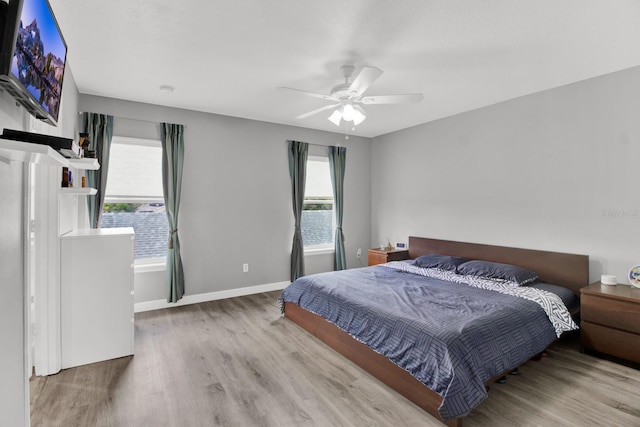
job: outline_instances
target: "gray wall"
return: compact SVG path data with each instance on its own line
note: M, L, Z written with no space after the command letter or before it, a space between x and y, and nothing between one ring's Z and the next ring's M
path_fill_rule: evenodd
M404 241L411 235L586 254L590 256L590 280L599 280L600 274L614 274L624 283L629 267L640 263L640 204L635 198L640 178L637 162L640 157L640 68L635 68L535 94L375 138L372 143L372 244L389 237L394 241Z
M188 295L198 294L287 281L289 277L290 254L293 235L293 217L291 204L286 139L294 139L324 146L343 145L347 147L344 225L348 267L359 266L355 251L361 247L365 253L370 243L370 163L370 139L354 137L346 141L342 134L325 132L236 118L86 95L80 96L80 110L114 115L114 133L123 136L159 138L159 123L164 121L185 124L185 158L179 228ZM164 278L156 272L153 279L136 279L136 302L165 299ZM307 273L332 270L332 255L306 256ZM310 154L326 155L326 147L310 146ZM242 273L242 263L249 263L249 273Z

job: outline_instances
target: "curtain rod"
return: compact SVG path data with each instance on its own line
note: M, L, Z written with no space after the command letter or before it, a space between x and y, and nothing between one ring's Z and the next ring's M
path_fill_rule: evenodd
M121 119L137 121L144 122L159 124L163 123L162 122L149 120L139 119L135 119L121 116L111 115L112 117ZM332 146L332 145L327 145L322 144L310 143L307 142L307 144L315 146L323 147L327 147ZM79 110L79 115L81 115L85 112ZM333 145L333 146L341 147L343 145L335 144L337 145Z
M325 147L326 148L332 146L342 147L342 145L328 145L312 143L305 142L305 143L309 145L321 147ZM298 141L300 142L304 142L304 141ZM287 142L289 141L291 140L287 140Z
M114 119L116 118L120 119L136 121L142 122L153 123L159 125L164 122L159 121L141 119L119 116L111 114L101 113L95 113L94 111L94 114L103 114L112 116ZM79 115L83 115L84 111L79 111ZM174 124L181 124L179 123L171 123Z

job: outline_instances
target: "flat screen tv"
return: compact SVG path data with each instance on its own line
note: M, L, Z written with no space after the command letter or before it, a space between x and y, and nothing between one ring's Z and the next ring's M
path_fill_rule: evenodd
M0 43L0 87L12 95L33 116L50 124L57 125L61 102L63 81L65 69L67 46L51 8L47 0L8 0L0 0L0 19L3 25Z

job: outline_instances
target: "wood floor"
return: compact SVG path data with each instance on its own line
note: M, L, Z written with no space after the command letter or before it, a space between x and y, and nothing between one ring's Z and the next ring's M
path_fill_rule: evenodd
M34 377L31 381L31 422L34 427L137 426L368 426L439 426L436 420L330 349L290 321L281 317L276 302L278 292L255 295L137 314L135 322L136 356L69 369L48 377ZM465 419L464 426L640 426L640 371L581 353L575 337L553 345L541 362L530 361L520 368L522 375L509 377L507 383L492 385L488 398Z

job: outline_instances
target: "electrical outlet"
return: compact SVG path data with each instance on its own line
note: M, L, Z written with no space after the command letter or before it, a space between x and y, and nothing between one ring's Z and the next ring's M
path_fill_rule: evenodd
M358 248L357 251L357 259L360 259L361 258L362 252L361 248Z
M249 265L248 263L244 263L243 266L243 272L245 273L249 271Z

